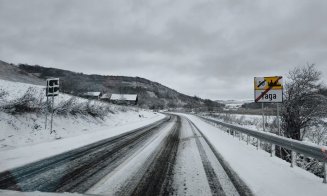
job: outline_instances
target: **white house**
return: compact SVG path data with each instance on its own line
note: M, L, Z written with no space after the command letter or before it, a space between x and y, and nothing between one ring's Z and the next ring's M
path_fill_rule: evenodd
M85 93L81 96L87 98L92 99L98 99L99 100L102 94L101 92L87 92Z
M136 94L112 94L110 98L110 102L118 104L127 105L137 105L138 99L138 95Z

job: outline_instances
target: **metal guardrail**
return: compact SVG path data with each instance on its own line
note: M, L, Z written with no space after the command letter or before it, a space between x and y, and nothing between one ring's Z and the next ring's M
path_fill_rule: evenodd
M291 167L295 166L296 153L299 153L309 157L315 158L323 163L324 174L323 183L327 183L327 149L322 146L312 145L304 143L300 141L295 140L283 137L273 134L265 132L262 132L245 128L227 123L212 119L199 116L201 118L212 123L220 125L226 127L230 129L247 135L247 143L249 143L249 136L254 137L258 139L257 149L259 150L260 140L267 142L271 144L271 156L274 156L275 152L275 145L280 146L287 149L292 151L291 156L292 160L291 161Z

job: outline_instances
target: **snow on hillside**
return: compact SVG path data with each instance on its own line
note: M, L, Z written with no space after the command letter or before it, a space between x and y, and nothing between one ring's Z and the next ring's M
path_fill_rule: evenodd
M27 113L14 115L0 111L0 125L1 129L0 134L0 151L12 149L24 146L64 139L80 135L89 134L105 130L109 131L113 128L123 126L129 124L133 124L143 122L147 122L152 119L157 119L163 115L133 107L128 107L113 105L109 104L110 113L103 118L97 118L87 115L55 115L54 118L53 129L56 131L50 134L49 125L50 114L48 117L48 126L45 130L45 113ZM31 87L37 96L44 96L45 92L44 86L34 85L23 83L0 80L0 89L1 89L8 93L2 100L2 102L0 97L0 104L6 102L16 99L24 95L28 88ZM72 96L65 94L61 94L55 98L55 108L61 102L65 100L69 100ZM77 102L87 102L88 100L81 98L76 98Z
M250 100L217 100L216 102L226 105L224 107L225 112L226 111L230 111L231 110L235 111L239 109L244 103L249 103L254 101Z

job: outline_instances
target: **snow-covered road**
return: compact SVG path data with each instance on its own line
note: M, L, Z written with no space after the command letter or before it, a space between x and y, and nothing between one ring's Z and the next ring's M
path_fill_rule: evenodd
M176 195L239 195L234 185L212 150L202 136L199 129L189 119L182 117L182 121L181 132L176 164L174 170L174 178L173 185Z
M0 188L5 189L27 191L66 192L73 192L104 195L240 195L236 187L224 170L212 149L203 138L197 127L191 121L184 117L172 115L169 120L156 126L131 132L64 153L23 167L0 174Z
M320 179L305 171L295 168L291 169L288 164L276 158L270 158L269 154L262 151L257 151L253 146L247 146L245 142L241 142L228 135L218 128L207 123L195 116L184 114L172 114L168 121L130 132L81 148L51 158L25 167L20 171L10 171L0 174L0 188L26 191L75 192L97 195L236 195L324 195L327 191L327 186L321 183ZM11 177L5 180L4 176Z
M141 148L132 156L90 189L86 192L91 194L110 195L236 195L240 195L237 190L212 150L203 138L195 125L185 117L178 117L174 130L168 131L164 131ZM248 191L247 194L240 194L243 195L250 195Z

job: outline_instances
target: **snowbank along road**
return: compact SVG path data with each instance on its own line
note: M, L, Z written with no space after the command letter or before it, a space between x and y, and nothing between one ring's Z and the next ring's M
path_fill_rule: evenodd
M182 116L171 115L161 121L133 131L100 141L96 143L30 164L8 171L0 173L0 189L24 191L63 192L73 192L100 195L252 195L251 191L223 160L219 153L214 150L211 145L192 121Z

